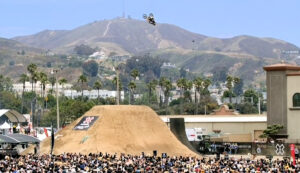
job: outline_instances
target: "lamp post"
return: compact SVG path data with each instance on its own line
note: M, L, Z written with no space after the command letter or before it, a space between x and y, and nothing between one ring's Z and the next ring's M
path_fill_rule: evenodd
M60 118L59 111L59 102L58 87L58 76L57 78L58 69L53 69L52 73L51 71L52 74L55 73L56 83L56 97L57 111L57 130L59 130L60 125L59 121L60 123L60 119L59 116Z
M116 69L117 75L116 79L117 81L116 80L117 87L117 91L116 96L117 94L117 100L116 101L118 106L119 104L120 97L119 94L119 69L118 65Z

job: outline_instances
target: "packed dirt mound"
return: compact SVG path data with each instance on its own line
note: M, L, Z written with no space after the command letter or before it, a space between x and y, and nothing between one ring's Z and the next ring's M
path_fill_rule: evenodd
M55 141L54 154L59 154L64 152L81 153L85 154L99 152L117 153L138 154L145 151L145 154L152 154L154 149L159 153L168 153L168 155L188 155L195 156L196 154L181 143L172 133L167 126L157 115L151 108L144 106L128 106L122 105L118 106L112 105L106 105L104 106L95 106L82 117L78 118L77 120L60 131L55 136L56 140ZM50 153L50 138L48 138L40 144L40 153ZM85 128L83 120L90 122L90 127L86 130L79 130ZM78 124L84 125L79 127Z

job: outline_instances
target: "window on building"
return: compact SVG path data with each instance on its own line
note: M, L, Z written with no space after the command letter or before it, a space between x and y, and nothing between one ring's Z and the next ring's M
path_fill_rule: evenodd
M300 107L300 93L295 93L293 96L293 107Z

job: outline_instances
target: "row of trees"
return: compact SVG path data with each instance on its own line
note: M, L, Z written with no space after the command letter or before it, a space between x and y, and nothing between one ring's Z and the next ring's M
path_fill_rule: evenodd
M164 109L170 112L174 111L181 114L194 113L196 114L203 113L203 109L208 112L215 108L215 102L210 98L210 94L208 88L212 83L210 79L206 79L201 77L194 77L183 75L186 71L181 69L180 77L176 82L176 83L169 78L159 76L159 68L162 63L155 58L151 59L158 62L156 64L146 58L137 57L130 59L129 63L125 65L124 72L130 69L129 73L130 79L125 83L119 79L119 83L116 78L111 82L115 85L119 84L120 90L127 90L129 94L128 100L122 104L147 104L151 106L156 105L158 106L156 110L160 111ZM23 83L22 102L22 113L23 111L23 100L26 81L30 81L32 87L31 92L36 93L36 85L37 81L41 81L41 102L45 102L46 93L45 92L47 83L51 83L52 88L50 92L51 95L56 82L56 79L54 75L49 76L43 72L39 72L36 64L30 64L27 68L28 74L22 74L19 81ZM91 80L90 84L94 89L98 90L98 99L100 101L99 92L103 87L103 83L99 80L92 78L98 75L98 70L89 71L84 69L85 72L78 78L77 82L78 90L81 90L82 94L80 99L84 101L83 90L88 88L86 84ZM226 84L231 102L232 97L236 86L240 84L241 80L235 77L227 76L226 80ZM174 91L175 87L178 87L180 91L180 97L169 103L169 99L172 95L172 90ZM88 69L91 67L98 69L93 62L87 62L83 68ZM144 73L153 73L153 78L145 77ZM142 94L142 98L137 99L133 96L137 93ZM66 79L62 78L58 82L62 85L66 83ZM1 83L0 88L10 88ZM154 67L149 68L145 66L150 64ZM143 80L136 80L141 76ZM157 96L156 89L160 92ZM144 88L138 92L137 92L139 88ZM194 91L194 96L191 95L192 91ZM139 67L137 68L131 68L133 67ZM0 80L1 82L1 75Z
M37 65L33 63L32 63L27 66L27 70L29 74L30 75L28 75L24 73L20 75L19 80L23 85L22 98L22 107L21 111L23 114L23 99L26 85L26 82L30 81L32 87L31 92L35 93L35 95L37 95L36 90L36 84L39 80L40 82L40 89L41 93L40 94L43 99L43 104L41 105L44 105L46 94L46 86L49 82L50 83L52 88L51 89L50 91L51 95L54 89L54 86L56 82L56 77L53 75L49 77L48 76L45 72L42 71L38 71ZM67 83L67 79L63 78L58 81L61 86L62 84L62 86Z
M51 88L50 93L52 94L54 90L54 87L56 82L56 78L53 73L53 75L49 77L48 76L47 74L43 72L39 72L37 69L37 65L35 64L31 64L27 66L27 71L29 72L29 76L26 74L21 74L19 80L23 85L23 92L24 94L25 87L25 83L29 81L31 82L32 88L32 92L35 92L36 88L36 85L37 81L40 81L41 85L41 96L45 96L46 85L49 83L51 84ZM82 74L83 75L80 75L77 81L80 86L80 90L83 91L84 87L84 85L88 82L88 78L86 75ZM102 84L100 81L96 81L94 85L94 88L99 90L100 89L102 88ZM60 78L58 81L59 84L63 86L68 82L67 79L63 78Z

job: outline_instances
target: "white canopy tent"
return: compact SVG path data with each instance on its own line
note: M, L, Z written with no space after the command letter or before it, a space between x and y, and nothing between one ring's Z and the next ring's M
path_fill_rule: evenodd
M7 129L11 128L10 124L5 121L4 123L0 125L0 129Z
M4 109L0 109L0 120L2 120L1 123L5 121L7 121L11 123L22 123L26 122L26 118L21 114L14 110Z

